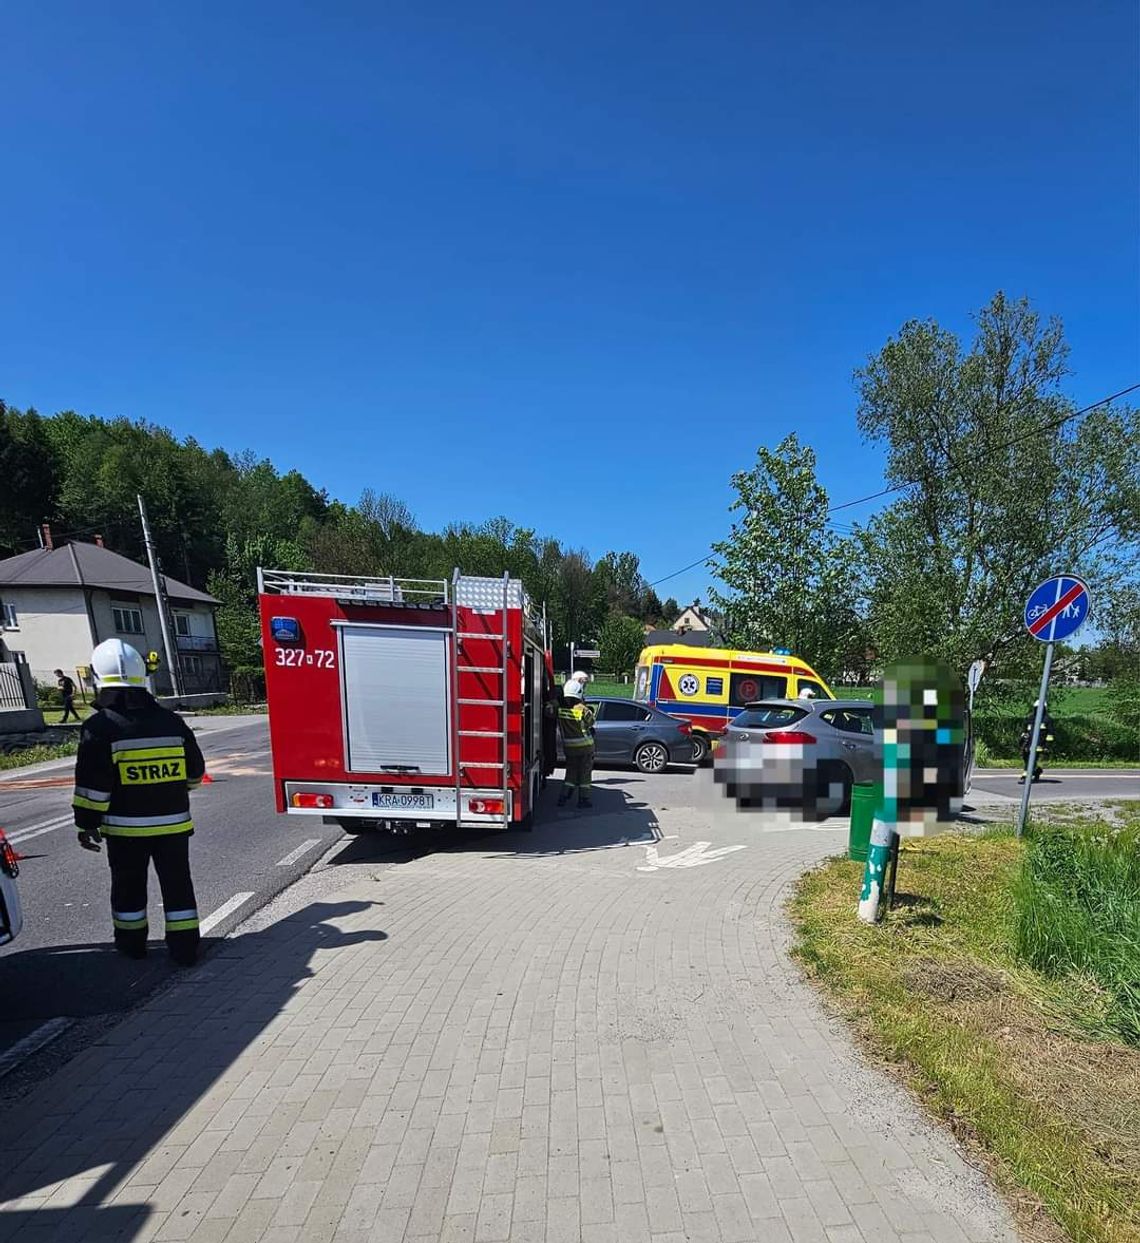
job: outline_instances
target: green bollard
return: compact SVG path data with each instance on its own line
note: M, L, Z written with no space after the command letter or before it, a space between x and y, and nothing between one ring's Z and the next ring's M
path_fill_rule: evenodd
M883 745L883 797L873 819L857 913L861 921L872 924L879 922L887 870L890 861L893 839L897 830L898 804L898 772L899 748L895 737L890 737Z

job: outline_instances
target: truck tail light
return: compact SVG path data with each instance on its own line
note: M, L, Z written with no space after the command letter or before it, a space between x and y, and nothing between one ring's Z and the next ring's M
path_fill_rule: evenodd
M301 792L293 794L291 801L293 806L299 808L330 809L334 806L333 796L326 794Z
M505 807L504 800L491 798L484 799L478 798L469 801L468 806L470 812L474 814L503 814Z
M816 744L816 738L809 733L791 730L775 730L765 733L763 739L765 743L800 745Z
M19 874L18 859L19 857L2 830L0 830L0 870L13 879Z

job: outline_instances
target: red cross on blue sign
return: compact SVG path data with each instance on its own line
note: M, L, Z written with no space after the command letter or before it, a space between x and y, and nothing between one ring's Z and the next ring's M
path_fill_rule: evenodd
M1058 575L1043 582L1031 594L1025 606L1024 617L1026 627L1033 637L1043 642L1061 641L1071 636L1087 619L1091 601L1088 587L1082 580L1072 575Z

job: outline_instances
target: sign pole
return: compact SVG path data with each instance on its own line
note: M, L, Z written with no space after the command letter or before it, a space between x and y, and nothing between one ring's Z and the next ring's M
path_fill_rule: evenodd
M1047 690L1054 654L1055 642L1049 642L1046 647L1044 667L1032 732L1023 792L1016 829L1016 835L1019 839L1024 833L1035 769L1041 726L1046 703Z

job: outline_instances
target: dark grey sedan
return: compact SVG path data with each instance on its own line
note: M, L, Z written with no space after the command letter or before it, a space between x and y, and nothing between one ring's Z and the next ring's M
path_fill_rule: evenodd
M609 764L632 764L644 773L659 773L670 764L692 763L693 749L690 724L646 705L619 698L587 698L586 702L597 712L595 732L595 763L602 766ZM560 763L563 758L562 742L559 736L558 753Z

